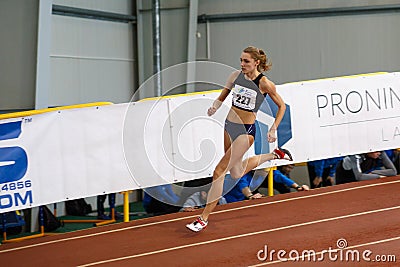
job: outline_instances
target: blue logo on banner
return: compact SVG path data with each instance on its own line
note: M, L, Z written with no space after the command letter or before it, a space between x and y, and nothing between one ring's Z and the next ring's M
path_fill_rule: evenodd
M28 164L27 156L26 152L23 148L16 146L12 147L0 147L0 184L17 181L23 178L27 170ZM21 127L22 121L8 123L0 124L0 141L2 141L17 138L21 135Z
M265 124L259 121L256 121L256 134L254 144L255 154L264 154L270 152L269 145L267 141L267 134L269 129L268 125ZM292 137L291 119L291 115L290 106L286 104L286 111L282 120L279 126L277 133L278 146L281 147L289 141ZM267 96L260 107L259 111L264 113L269 116L275 118L275 115L278 110L277 106L269 96Z

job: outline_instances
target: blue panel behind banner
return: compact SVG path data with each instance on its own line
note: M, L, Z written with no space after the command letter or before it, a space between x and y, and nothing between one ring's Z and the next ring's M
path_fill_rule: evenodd
M255 153L256 155L269 153L270 152L269 148L269 144L267 141L267 134L269 129L268 125L258 121L255 122L256 130L256 134L254 144Z

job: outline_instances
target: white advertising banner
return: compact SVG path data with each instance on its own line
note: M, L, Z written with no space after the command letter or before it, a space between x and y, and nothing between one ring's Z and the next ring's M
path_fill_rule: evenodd
M220 90L114 105L61 110L36 115L0 120L0 213L78 198L184 181L211 176L214 168L223 154L223 135L224 121L230 106L230 96L213 117L207 117L206 111L220 92ZM268 153L278 145L292 151L295 163L359 153L400 147L400 73L387 73L383 74L336 78L280 85L276 87L287 107L285 116L278 130L278 141L273 144L266 143L266 133L274 118L277 106L267 97L257 116L257 133L254 144L245 157L261 153ZM288 162L276 160L262 166L284 164Z
M284 95L285 102L292 108L291 119L293 137L285 146L292 150L296 160L305 161L387 149L400 147L400 78L399 73L389 73L389 74L362 76L347 78L340 78L283 85L280 89Z

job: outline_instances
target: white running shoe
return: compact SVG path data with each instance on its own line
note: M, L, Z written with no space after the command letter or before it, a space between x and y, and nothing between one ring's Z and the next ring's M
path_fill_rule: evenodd
M208 223L206 220L205 222L201 217L197 217L196 220L191 223L186 225L187 228L194 232L198 232L206 228Z

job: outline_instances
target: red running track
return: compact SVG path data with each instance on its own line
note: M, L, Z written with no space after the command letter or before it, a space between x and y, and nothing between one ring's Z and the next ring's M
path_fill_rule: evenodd
M360 182L277 196L219 206L211 216L208 228L199 233L192 233L184 227L199 213L179 213L116 224L69 233L50 236L14 243L7 243L0 246L0 262L8 267L17 266L163 266L328 266L400 266L400 177L391 177L372 181Z

